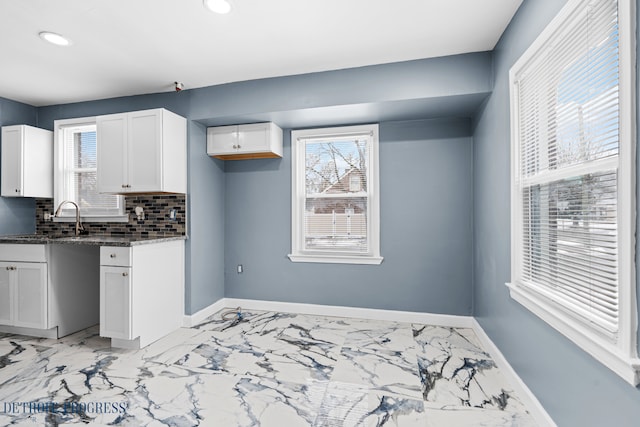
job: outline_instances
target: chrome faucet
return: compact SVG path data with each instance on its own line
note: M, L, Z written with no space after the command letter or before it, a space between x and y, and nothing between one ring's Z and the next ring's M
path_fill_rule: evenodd
M68 203L73 204L76 210L76 216L75 235L78 236L83 232L85 231L80 219L80 210L78 205L74 202L69 200L64 200L66 201L61 202L55 212L54 217L59 217L62 209L62 206Z

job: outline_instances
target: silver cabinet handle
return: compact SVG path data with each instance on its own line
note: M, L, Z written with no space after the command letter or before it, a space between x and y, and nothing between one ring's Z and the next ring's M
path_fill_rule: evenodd
M116 254L115 253L111 253L113 254L110 254L110 258L116 258Z
M128 276L128 273L127 272L123 272L122 275L124 277Z

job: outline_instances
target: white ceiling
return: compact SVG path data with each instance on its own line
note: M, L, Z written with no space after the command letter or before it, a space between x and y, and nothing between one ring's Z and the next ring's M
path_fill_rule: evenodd
M522 0L232 0L233 9L229 15L217 15L204 9L200 0L0 0L0 96L36 106L49 105L130 95L171 91L176 80L184 83L186 89L261 78L298 74L490 50L494 47ZM73 40L72 46L63 48L45 43L37 35L44 30L61 34Z

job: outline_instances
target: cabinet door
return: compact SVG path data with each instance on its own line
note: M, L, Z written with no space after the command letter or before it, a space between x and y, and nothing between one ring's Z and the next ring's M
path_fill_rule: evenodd
M269 151L269 143L268 124L261 123L257 124L243 125L239 127L239 152L244 153L251 153Z
M131 272L131 268L125 267L116 267L100 266L100 336L128 340L133 339L132 334L132 318L131 305L132 301Z
M0 324L7 325L13 325L13 287L11 281L13 276L11 268L13 264L6 262L0 262Z
M22 195L23 187L23 128L19 126L13 126L11 127L2 129L2 134L1 173L1 195L5 197L18 197Z
M47 263L12 263L16 268L13 272L15 275L14 298L14 320L13 325L21 327L26 327L44 329L48 328L47 321L47 303L48 299L47 290Z
M235 154L238 150L238 126L234 125L230 126L211 127L207 130L208 134L207 151L209 155L228 154Z
M128 190L136 192L143 191L162 191L162 110L149 110L129 113L128 152Z
M121 193L126 191L126 159L127 129L127 114L113 114L115 115L99 116L97 120L97 183L98 191L104 193Z

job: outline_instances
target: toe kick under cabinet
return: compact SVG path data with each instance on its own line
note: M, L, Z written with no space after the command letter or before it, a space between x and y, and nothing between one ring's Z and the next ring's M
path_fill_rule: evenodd
M180 327L182 323L184 279L184 241L171 241L166 242L120 247L103 246L100 250L100 336L112 338L112 347L131 348L141 348Z

